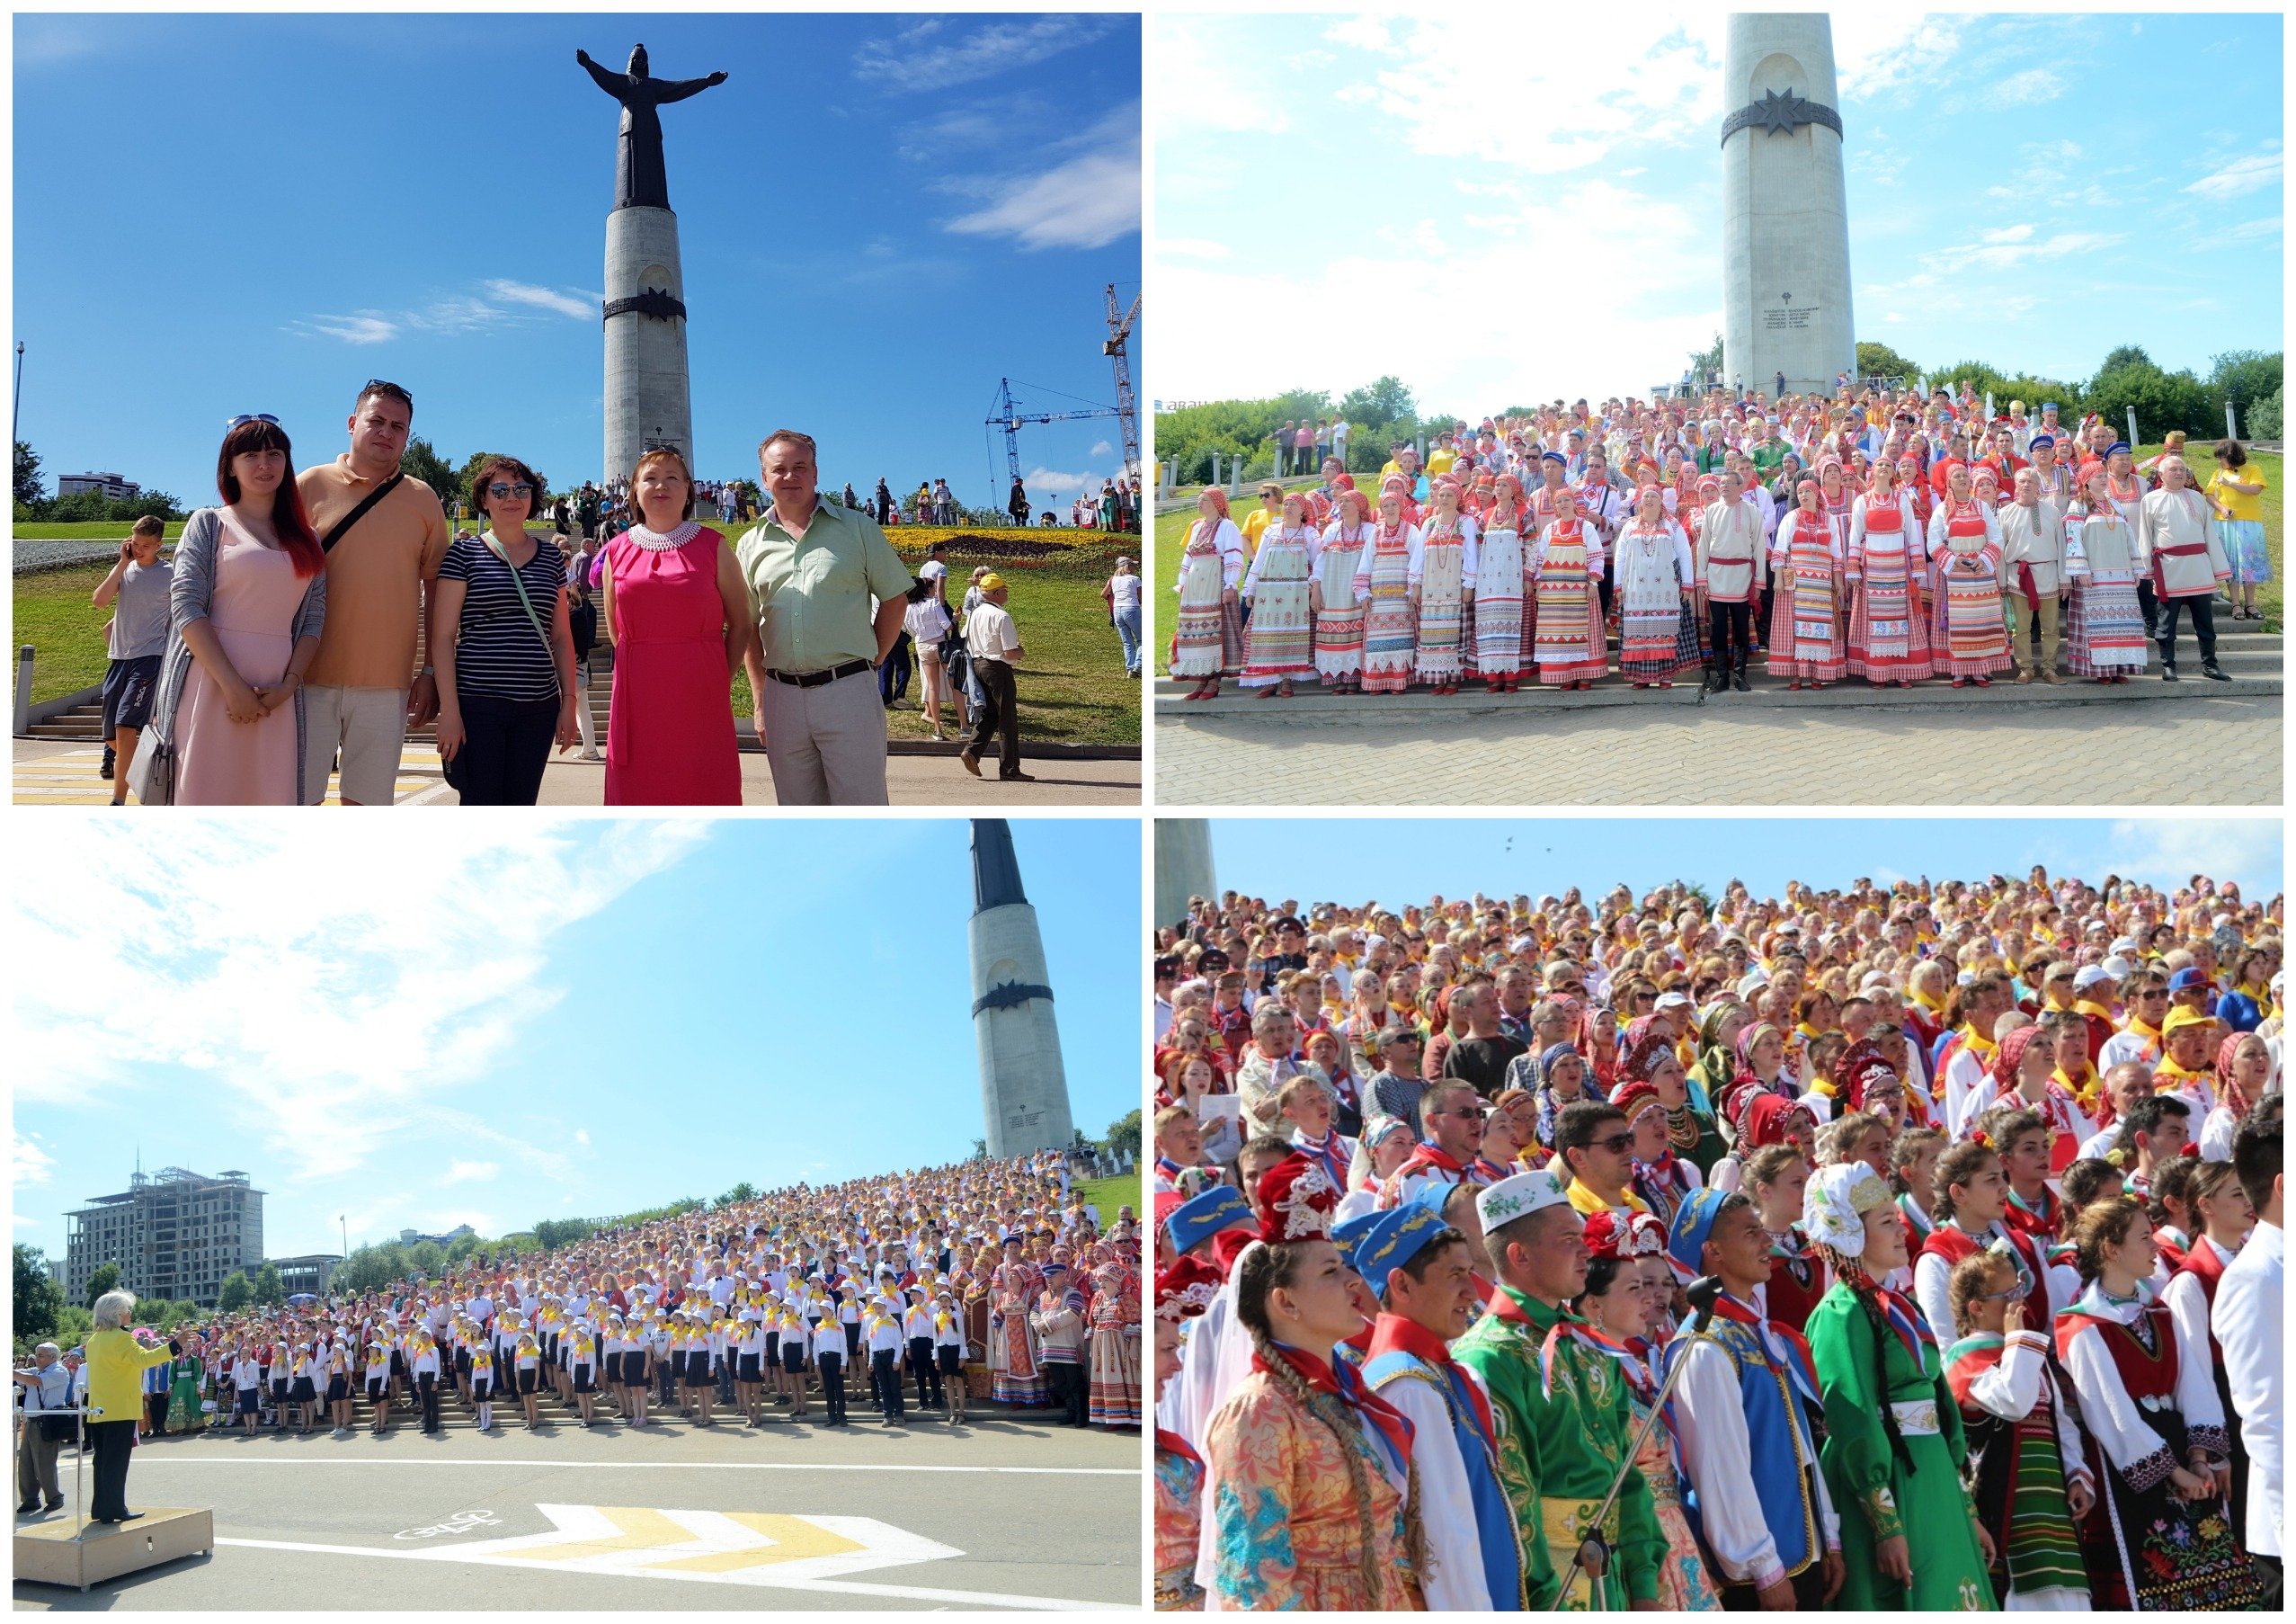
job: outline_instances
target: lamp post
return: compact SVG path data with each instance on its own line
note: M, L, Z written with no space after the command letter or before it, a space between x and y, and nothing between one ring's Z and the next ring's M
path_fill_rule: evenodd
M17 426L20 417L22 361L25 347L24 342L20 339L14 347L15 367L12 409L12 442L18 438Z

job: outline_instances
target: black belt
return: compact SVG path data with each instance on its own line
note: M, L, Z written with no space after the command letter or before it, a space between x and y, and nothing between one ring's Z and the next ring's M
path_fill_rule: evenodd
M804 673L790 673L770 669L766 674L774 681L799 688L813 688L873 669L873 663L865 659L856 659L827 669Z

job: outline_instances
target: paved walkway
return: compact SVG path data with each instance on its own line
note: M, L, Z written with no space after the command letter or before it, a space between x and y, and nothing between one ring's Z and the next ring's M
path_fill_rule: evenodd
M1056 760L1023 757L1022 766L1037 781L1010 784L997 781L993 758L984 764L984 778L974 778L951 756L893 754L888 764L889 798L896 807L992 806L1026 812L1046 807L1088 805L1137 807L1141 803L1142 765L1137 760ZM95 805L109 801L109 788L96 775L102 747L92 743L62 743L15 740L13 799L20 805ZM546 772L538 804L548 806L596 806L603 803L603 763L585 763L571 755L553 758ZM443 781L435 748L417 740L405 749L395 799L399 804L454 806L458 797ZM767 757L745 752L741 757L745 806L775 805ZM332 779L326 802L337 800Z
M2279 805L2283 798L2281 700L2195 698L2188 701L1930 714L1862 710L1829 715L1755 709L1736 716L1704 707L1694 722L1624 708L1562 716L1464 718L1435 732L1419 719L1400 725L1288 718L1280 728L1241 718L1172 719L1160 709L1155 727L1156 793L1161 809L1225 805L1696 805L1885 806L2025 805Z

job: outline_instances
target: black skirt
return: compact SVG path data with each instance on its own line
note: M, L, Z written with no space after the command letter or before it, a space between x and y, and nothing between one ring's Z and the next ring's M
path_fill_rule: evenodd
M381 1403L387 1384L386 1379L379 1378L372 1378L366 1384L369 1399L372 1403Z
M341 1374L330 1375L325 1401L331 1404L343 1401L350 1397L350 1390L347 1378Z
M403 1352L394 1351L389 1357L389 1374L396 1379L403 1379L409 1373Z
M574 1367L573 1377L574 1390L577 1395L592 1393L596 1388L592 1374L592 1367L584 1363L578 1363Z
M454 1364L455 1371L458 1379L467 1379L471 1373L472 1362L470 1352L467 1347L459 1347L455 1351Z
M943 1344L938 1347L937 1352L939 1371L945 1375L957 1375L962 1372L962 1350L954 1345Z
M737 1381L747 1384L756 1384L761 1378L761 1358L759 1354L744 1352L740 1355L737 1369Z
M295 1404L304 1404L316 1402L316 1396L313 1378L306 1376L292 1379L287 1401Z
M806 1369L806 1356L804 1343L793 1338L785 1342L781 1350L783 1370L790 1373L801 1373Z
M490 1396L494 1387L492 1371L485 1374L474 1373L471 1378L471 1388L475 1402L486 1402Z
M517 1370L517 1391L522 1396L534 1394L538 1390L538 1371L536 1368L523 1367Z

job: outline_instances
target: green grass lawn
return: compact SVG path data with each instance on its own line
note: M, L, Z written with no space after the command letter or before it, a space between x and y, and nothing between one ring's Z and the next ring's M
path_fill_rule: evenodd
M996 564L1009 585L1008 608L1017 621L1025 653L1018 678L1024 738L1061 743L1137 745L1141 739L1141 685L1125 674L1118 641L1099 593L1117 556L1136 556L1139 538L1120 534L1101 538L1048 558ZM109 563L92 564L14 578L15 644L35 647L34 703L100 683L106 665L105 631L111 611L93 609L89 595L110 570ZM903 708L888 713L889 736L896 739L930 738L923 713L915 709L921 689L913 678ZM957 544L947 555L959 599L972 567ZM736 676L732 699L734 714L746 718L752 705L746 678ZM953 733L956 715L945 708L944 731Z
M47 540L75 540L119 541L127 538L131 524L125 521L98 522L22 522L12 524L12 532L16 539ZM179 537L184 521L177 520L165 522L165 539L171 542Z
M1144 1217L1142 1204L1143 1184L1141 1174L1135 1173L1109 1179L1080 1181L1076 1186L1082 1198L1099 1213L1101 1229L1104 1233L1114 1223L1119 1206L1129 1205L1136 1219Z
M2263 506L2273 580L2256 589L2256 601L2265 630L2279 631L2283 627L2284 582L2284 498L2283 456L2274 453L2251 453L2249 468L2262 476L2265 487ZM1188 500L1190 506L1156 516L1150 558L1144 568L1150 593L1164 593L1155 600L1160 606L1170 603L1169 586L1177 577L1179 557L1195 514L1193 501L1198 491L1193 488L1175 494ZM1233 499L1233 511L1239 519L1258 504L1249 486L1242 494ZM2215 467L2203 449L2194 456L2199 482L2204 484ZM2140 447L2136 455L2139 461L2160 452L2159 444ZM1307 482L1291 481L1295 486Z

